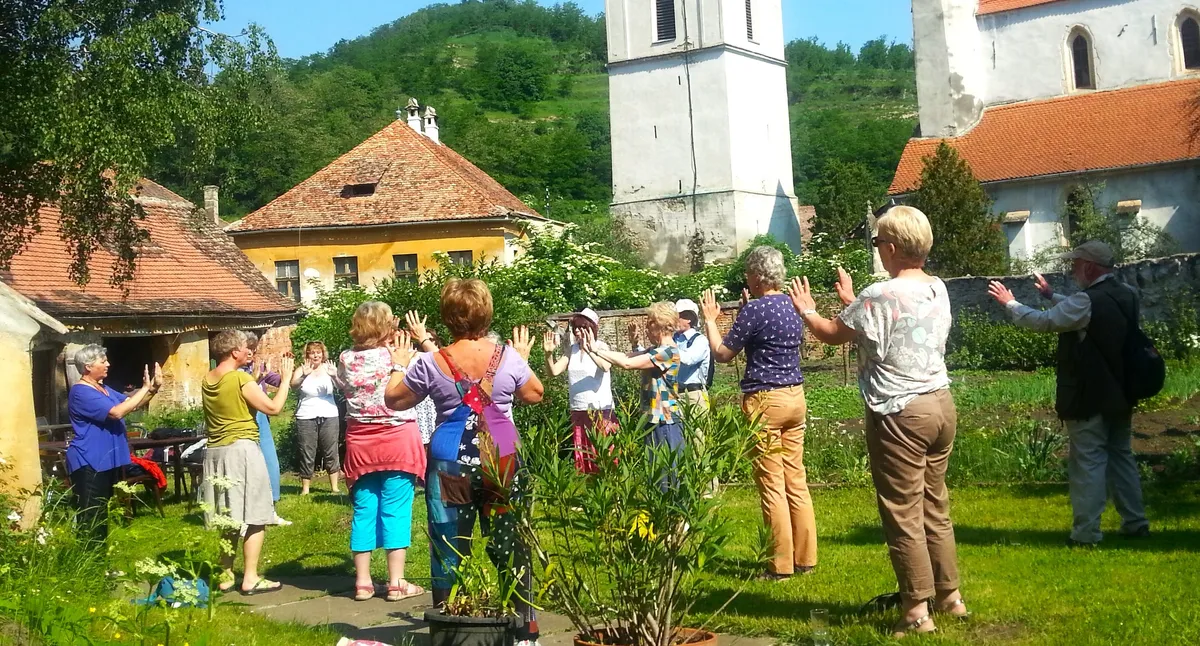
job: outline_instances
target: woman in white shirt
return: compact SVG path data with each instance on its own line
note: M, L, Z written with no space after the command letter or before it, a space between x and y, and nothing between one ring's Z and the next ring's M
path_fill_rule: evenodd
M301 495L308 495L319 453L324 468L328 473L332 493L339 493L339 475L341 470L338 449L339 425L339 411L334 397L336 368L329 360L325 345L317 340L306 344L304 352L305 362L301 369L295 371L291 386L298 390L298 405L295 413L297 441L299 452L298 470L302 483Z
M617 424L613 409L614 405L611 388L611 364L596 354L583 351L580 341L586 329L596 340L593 345L598 350L608 350L608 346L598 339L598 316L592 309L585 309L571 318L568 325L572 333L572 342L566 356L555 358L554 354L559 345L557 334L551 330L545 333L543 341L547 369L552 377L567 373L576 469L584 473L596 472L594 447L588 436L596 430L608 435L616 430Z

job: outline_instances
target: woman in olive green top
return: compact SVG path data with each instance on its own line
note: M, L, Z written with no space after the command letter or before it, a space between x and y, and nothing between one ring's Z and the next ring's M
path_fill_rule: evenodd
M274 397L268 397L252 376L238 369L249 358L246 337L241 331L231 330L218 333L209 346L218 363L206 376L202 385L202 395L208 438L204 467L203 496L206 507L206 523L220 528L235 549L222 556L224 571L220 578L219 588L224 592L234 586L233 565L238 539L243 538L244 573L241 589L243 596L278 590L281 585L258 576L257 565L265 535L264 526L276 523L276 518L267 467L258 443L258 428L253 411L274 415L282 411L287 398L295 361L290 356L284 357L280 365L281 385Z

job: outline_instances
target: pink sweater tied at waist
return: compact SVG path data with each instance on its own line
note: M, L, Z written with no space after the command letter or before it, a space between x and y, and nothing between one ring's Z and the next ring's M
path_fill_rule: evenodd
M343 468L348 487L352 487L357 478L370 473L384 471L398 471L413 474L421 481L425 478L427 459L425 450L416 421L407 421L401 424L361 422L351 419L347 422L346 443L346 456Z

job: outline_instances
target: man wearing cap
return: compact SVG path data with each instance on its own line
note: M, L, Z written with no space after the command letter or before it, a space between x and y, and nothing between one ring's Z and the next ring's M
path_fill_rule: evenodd
M711 352L707 338L696 329L699 324L699 306L691 299L681 299L674 304L679 317L674 339L679 349L681 366L679 371L678 386L680 393L700 411L707 412L710 405L707 390L711 368Z
M1054 306L1041 312L1018 302L1002 283L991 281L988 294L1007 309L1016 325L1036 331L1058 333L1056 411L1065 424L1069 438L1069 490L1073 513L1073 526L1068 546L1093 546L1102 540L1100 521L1109 490L1122 520L1121 534L1128 537L1146 537L1150 532L1144 509L1139 474L1131 447L1131 419L1134 403L1126 394L1123 348L1132 326L1137 326L1139 307L1136 293L1112 274L1113 254L1109 245L1099 241L1088 241L1060 258L1072 263L1071 275L1081 290L1068 297L1054 293L1043 276L1035 274L1035 286Z

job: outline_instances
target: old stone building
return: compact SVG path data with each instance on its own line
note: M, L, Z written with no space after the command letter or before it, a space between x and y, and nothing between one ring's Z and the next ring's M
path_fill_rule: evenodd
M140 247L134 279L119 287L108 281L113 255L108 249L98 248L90 263L91 281L83 287L69 279L70 255L60 235L59 208L49 204L40 210L40 230L0 276L0 280L66 326L67 333L43 333L28 351L31 359L34 409L44 423L65 423L67 388L79 378L71 359L81 344L98 343L106 347L111 365L107 384L120 391L141 386L144 366L160 362L164 372L164 388L152 401L152 409L198 407L202 380L210 365L209 338L219 330L234 329L265 331L296 322L297 304L278 293L220 229L211 215L160 185L144 179L135 198L146 214L140 224L149 234L149 240Z
M917 187L923 161L942 141L954 147L970 164L994 202L994 212L1002 214L1011 257L1027 259L1064 243L1072 225L1063 218L1068 200L1082 195L1084 186L1101 186L1100 206L1131 220L1137 218L1163 228L1185 250L1200 250L1200 196L1197 98L1200 94L1200 14L1196 7L1176 0L913 0L920 127L904 152L889 192L900 201Z

